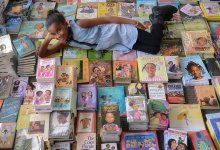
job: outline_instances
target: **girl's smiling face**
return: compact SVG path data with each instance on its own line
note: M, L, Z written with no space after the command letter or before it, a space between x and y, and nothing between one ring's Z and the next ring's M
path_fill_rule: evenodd
M154 76L156 71L156 67L152 64L147 64L146 68L146 72L147 72L149 76Z
M59 23L55 23L57 22L53 23L48 27L48 31L51 35L56 36L54 37L58 40L67 41L68 39L68 27L66 22L65 24Z
M192 66L190 72L194 77L195 79L199 79L203 76L201 76L201 71L202 73L201 69L195 66Z

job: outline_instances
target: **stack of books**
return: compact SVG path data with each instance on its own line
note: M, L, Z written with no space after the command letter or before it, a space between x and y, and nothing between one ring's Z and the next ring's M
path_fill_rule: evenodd
M206 2L208 3L200 3L200 6L203 12L206 19L210 21L219 21L220 19L220 15L219 17L220 13L220 6L218 2L213 2L215 3L211 2Z

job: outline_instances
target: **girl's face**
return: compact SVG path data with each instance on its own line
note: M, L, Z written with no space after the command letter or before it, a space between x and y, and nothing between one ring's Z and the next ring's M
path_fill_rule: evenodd
M66 117L62 116L64 115L59 114L57 117L58 121L60 124L64 124L66 121Z
M51 92L50 91L46 91L46 95L49 96L51 95Z
M43 93L44 92L38 92L38 96L41 96Z
M186 150L184 145L183 144L179 144L177 147L177 150Z
M111 113L107 113L105 119L107 123L113 123L114 121L114 115Z
M147 64L146 69L147 73L150 75L154 75L156 71L156 67L152 64Z
M68 28L67 23L52 23L54 24L50 24L52 25L48 27L48 32L56 37L57 40L67 41L69 33L68 35Z
M137 105L133 105L133 108L136 112L139 108L139 106Z
M82 97L86 96L86 93L84 92L82 92Z
M197 42L198 46L205 47L207 44L207 39L203 37L202 37L198 39Z
M163 119L167 119L166 115L162 114L161 116Z
M158 112L155 116L158 118L161 118L161 114L159 113Z
M32 88L29 84L27 87L28 90L32 90Z
M172 141L171 145L171 149L175 149L177 145L176 142L177 141Z
M190 73L197 79L197 78L201 78L201 72L202 72L200 68L195 66L191 67Z

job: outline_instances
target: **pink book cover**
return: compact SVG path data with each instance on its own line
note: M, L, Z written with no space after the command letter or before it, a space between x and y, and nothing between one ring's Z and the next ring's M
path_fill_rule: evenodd
M55 78L55 60L57 59L53 58L49 58L43 59L39 58L38 61L37 71L37 75L36 77L37 79L42 78Z

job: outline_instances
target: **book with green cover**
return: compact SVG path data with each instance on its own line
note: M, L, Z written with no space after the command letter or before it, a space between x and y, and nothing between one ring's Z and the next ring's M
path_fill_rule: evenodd
M89 50L88 53L88 58L91 62L92 59L92 61L99 60L112 60L112 51L105 50L99 51Z

